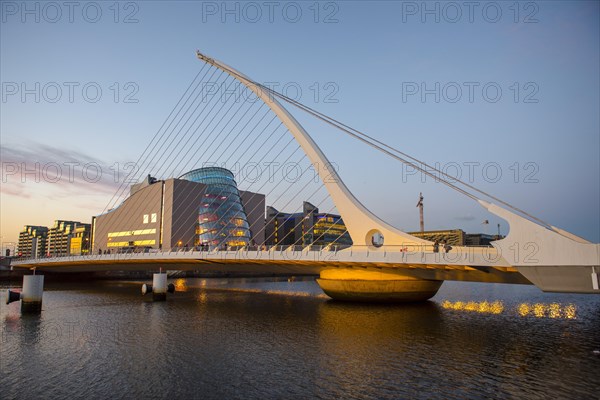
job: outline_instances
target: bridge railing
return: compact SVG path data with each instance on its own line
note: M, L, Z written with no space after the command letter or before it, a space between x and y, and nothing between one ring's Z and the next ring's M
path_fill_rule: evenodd
M434 246L429 244L419 245L412 244L402 245L387 245L379 247L365 245L361 246L337 245L262 245L211 247L205 246L183 247L174 247L167 249L124 249L79 255L65 255L57 256L47 255L35 258L15 258L15 262L26 262L58 259L72 261L91 259L123 259L129 256L142 257L146 255L153 257L181 255L193 255L201 258L218 257L222 255L226 258L233 253L235 258L235 252L241 255L258 254L288 253L296 256L314 254L317 260L319 254L377 254L385 256L396 254L403 254L403 259L407 256L420 254L423 258L426 254L447 253L441 246L436 253ZM492 256L496 255L496 249L491 246L456 246L449 250L452 256L461 255L475 254L482 254Z

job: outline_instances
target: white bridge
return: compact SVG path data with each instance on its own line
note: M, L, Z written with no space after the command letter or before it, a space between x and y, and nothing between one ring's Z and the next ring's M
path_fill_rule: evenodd
M334 245L328 248L298 247L245 248L226 251L183 251L97 255L13 261L12 267L54 271L143 270L161 268L176 270L275 272L298 274L320 274L319 283L326 293L335 298L363 300L422 300L434 295L444 280L455 280L533 284L545 291L600 294L598 275L600 271L600 246L544 222L507 203L468 184L449 177L441 171L436 171L441 182L476 201L479 205L506 221L511 228L507 237L492 243L492 247L455 247L448 253L434 252L431 242L410 235L390 225L375 215L355 198L335 170L327 167L330 162L308 133L277 99L281 99L392 157L429 175L435 168L344 124L265 87L232 68L198 52L198 58L241 82L269 107L292 134L316 169L343 220L355 246L337 250Z

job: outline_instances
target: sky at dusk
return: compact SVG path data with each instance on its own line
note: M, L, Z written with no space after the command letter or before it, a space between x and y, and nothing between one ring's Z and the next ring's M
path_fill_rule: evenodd
M336 2L197 2L189 1L87 2L1 2L0 51L0 78L2 85L0 116L2 176L0 195L0 233L3 246L16 241L23 225L51 225L55 219L87 221L107 208L122 185L123 174L136 162L204 64L194 56L197 49L234 67L259 82L266 83L313 108L462 179L558 227L597 243L600 239L600 3L596 1L473 2L470 7L461 2L342 1ZM295 109L288 107L337 167L341 177L359 200L384 220L405 231L419 230L417 202L420 191L425 197L426 229L460 228L468 232L496 233L498 222L504 235L509 229L506 223L482 209L478 204ZM234 150L235 142L209 154L193 151L179 167L145 167L136 172L140 178L150 173L160 178L171 177ZM309 198L310 191L279 204L292 212ZM179 149L169 156L175 160L184 156ZM267 191L267 205L278 191ZM257 189L244 182L239 182L242 189Z

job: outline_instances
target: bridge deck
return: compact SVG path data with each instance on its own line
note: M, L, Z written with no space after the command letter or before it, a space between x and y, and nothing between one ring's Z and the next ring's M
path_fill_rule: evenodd
M156 270L160 268L171 270L195 270L209 272L241 272L307 274L319 274L323 269L338 268L357 268L384 271L393 271L406 275L424 279L470 281L532 284L498 255L493 248L459 248L449 253L436 253L424 251L406 251L395 248L360 248L355 246L338 251L326 249L317 250L285 248L262 250L212 251L183 251L112 254L61 257L19 260L12 263L14 268L35 268L42 271L63 272Z

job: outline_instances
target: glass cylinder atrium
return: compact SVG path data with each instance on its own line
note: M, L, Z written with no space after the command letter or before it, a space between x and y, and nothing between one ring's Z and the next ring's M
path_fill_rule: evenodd
M206 190L202 198L199 208L196 243L197 246L209 246L210 248L230 246L244 246L250 243L250 233L249 226L233 174L227 169L216 167L208 167L189 171L179 178L205 184Z

